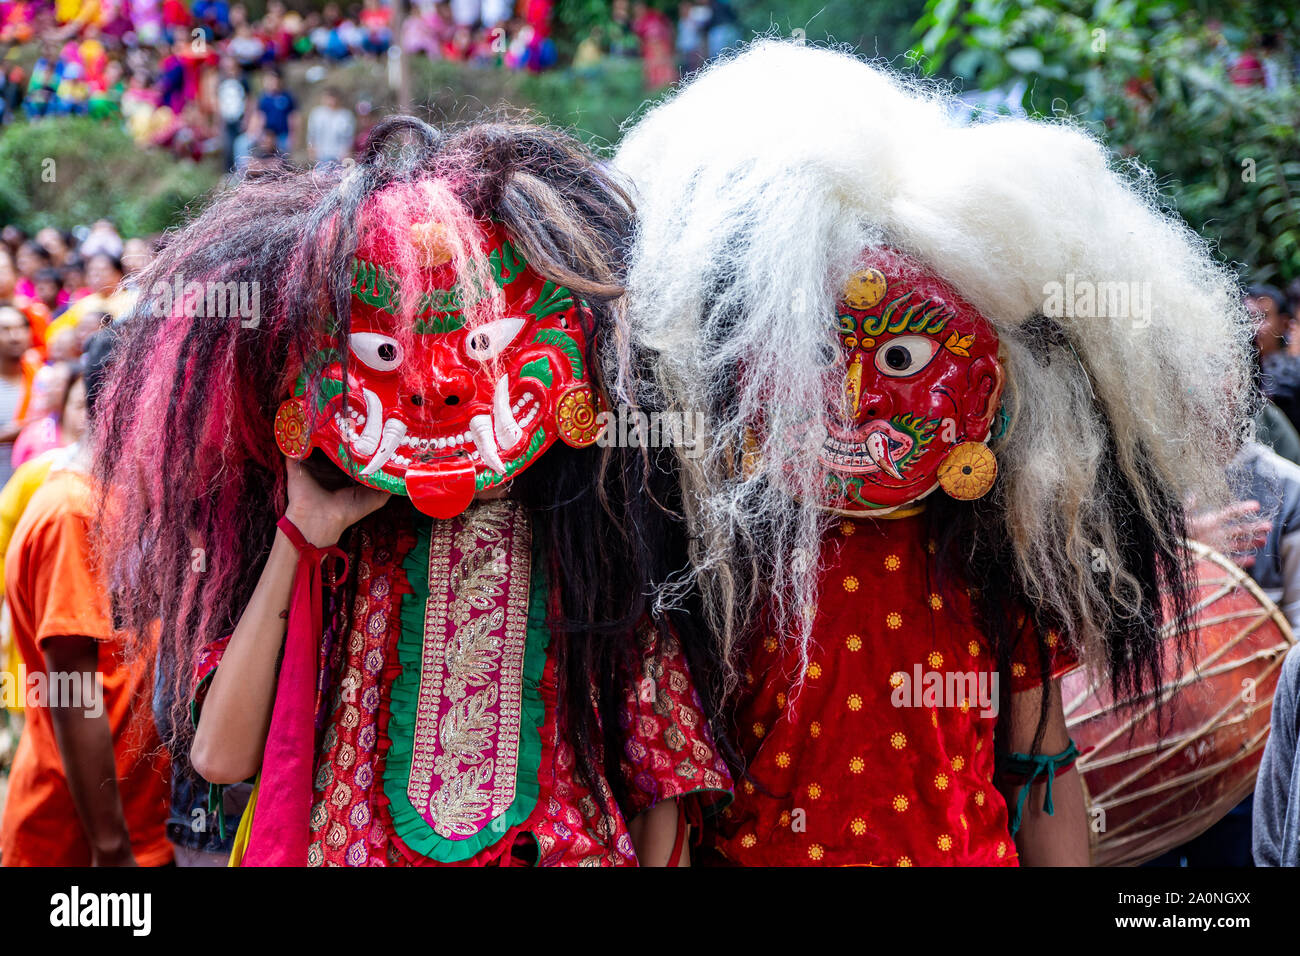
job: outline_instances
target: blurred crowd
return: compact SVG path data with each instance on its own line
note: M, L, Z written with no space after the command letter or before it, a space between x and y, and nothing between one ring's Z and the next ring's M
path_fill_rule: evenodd
M1300 277L1283 289L1264 284L1249 287L1247 302L1257 319L1256 345L1259 357L1258 368L1263 395L1292 423L1300 429L1300 316Z
M647 90L657 90L691 73L741 41L742 33L737 14L726 0L679 3L676 25L665 12L645 2L630 3L626 0L612 0L608 23L591 27L577 45L573 64L575 68L590 68L608 56L642 59Z
M105 220L67 233L48 227L31 236L11 224L0 231L0 488L22 464L79 437L66 434L62 415L70 377L90 334L129 312L134 296L126 281L152 259L153 245L148 239L123 239L112 224Z
M313 81L326 75L327 67L358 58L386 57L397 41L408 55L535 72L550 69L559 62L553 31L555 0L412 0L399 28L390 0L364 0L359 4L327 3L320 12L301 14L271 0L263 17L253 20L244 4L217 0L0 0L0 48L5 53L0 79L0 123L76 114L123 121L139 145L159 147L196 161L209 154L220 154L231 171L290 152L305 152L311 162L337 162L349 157L369 124L369 103L345 106L337 88L324 88L307 114L284 82L289 63L309 61ZM587 69L607 57L642 59L647 89L664 87L740 40L738 20L726 0L680 4L677 23L650 4L613 0L607 20L589 28L576 45L573 67Z
M123 238L111 222L103 220L68 232L47 228L30 235L11 224L0 229L0 598L4 593L4 556L29 500L50 474L80 454L87 421L87 396L84 372L85 353L95 334L129 313L135 297L129 278L147 265L155 252L151 239ZM0 701L0 805L4 802L6 772L18 741L22 700ZM8 604L0 618L0 678L24 674L10 637Z

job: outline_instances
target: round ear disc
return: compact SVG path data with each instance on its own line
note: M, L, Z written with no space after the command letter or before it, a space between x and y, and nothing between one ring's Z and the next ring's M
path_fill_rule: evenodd
M938 478L941 486L948 495L958 500L968 501L977 499L988 493L995 481L997 474L997 462L993 453L985 444L976 442L963 442L953 447L938 470Z
M289 399L281 404L275 417L274 430L277 446L287 457L299 460L306 458L312 447L306 415L299 399Z
M578 382L566 390L558 400L556 420L560 438L568 445L575 448L584 448L593 445L599 438L606 423L598 416L605 403L598 399L590 385Z

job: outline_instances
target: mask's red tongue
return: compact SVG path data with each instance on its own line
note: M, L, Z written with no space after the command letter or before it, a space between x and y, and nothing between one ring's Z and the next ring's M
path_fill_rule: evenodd
M440 464L434 469L407 468L405 482L408 496L417 509L426 514L439 519L450 519L464 512L470 505L476 491L475 482L475 466L467 460L462 463L450 463Z

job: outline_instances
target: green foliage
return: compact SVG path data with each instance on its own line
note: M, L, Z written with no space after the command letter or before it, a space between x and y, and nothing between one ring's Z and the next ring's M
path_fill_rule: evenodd
M611 59L590 70L553 71L522 77L527 81L519 91L525 102L552 123L567 129L589 144L598 147L611 147L619 138L621 125L632 122L650 103L653 96L645 91L643 70L640 61Z
M919 40L913 52L924 72L954 74L972 87L1003 90L1024 83L1023 107L1033 115L1067 115L1077 118L1103 138L1120 157L1134 157L1153 170L1179 213L1199 232L1217 242L1222 257L1237 264L1245 278L1282 283L1300 275L1300 133L1300 90L1289 82L1274 90L1232 84L1227 73L1237 54L1269 31L1295 37L1300 10L1291 0L1238 5L1192 0L1141 2L1134 0L1053 0L1031 3L1020 0L929 0L915 30Z
M447 61L412 58L410 80L415 114L438 126L496 116L525 114L568 130L594 147L605 148L618 140L620 125L648 102L640 60L607 59L587 70L559 69L536 74L495 67L473 67ZM396 109L395 93L387 84L381 67L363 60L331 73L328 82L342 91L349 102L366 99L383 113ZM316 101L310 92L299 98L307 109Z
M9 125L0 134L0 222L19 224L30 231L47 226L66 228L105 217L112 219L126 236L155 234L178 222L188 204L205 193L217 182L216 170L179 161L160 150L139 150L128 134L117 125L79 117L70 117Z
M779 4L769 0L734 0L733 6L746 29L759 33L771 31L788 36L796 29L803 29L806 41L817 43L833 42L850 44L864 55L892 59L908 50L913 25L923 12L924 0L864 3L860 0L783 0Z

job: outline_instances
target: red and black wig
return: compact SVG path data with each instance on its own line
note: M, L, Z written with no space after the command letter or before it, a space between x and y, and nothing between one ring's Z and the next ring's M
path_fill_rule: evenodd
M184 714L193 662L203 646L233 630L260 575L286 501L285 462L274 439L273 420L297 370L323 334L348 335L353 261L363 206L393 184L438 180L475 219L500 221L537 272L581 295L588 305L588 342L612 337L633 210L625 192L599 161L562 133L529 125L481 124L444 134L410 117L394 117L376 126L358 165L349 169L274 172L247 180L220 197L168 242L138 281L141 293L116 350L116 372L95 429L95 472L111 504L98 528L116 613L127 632L140 636L159 626L161 671L171 683L171 750L184 754L192 731ZM687 561L685 535L672 510L672 461L646 450L555 445L515 481L514 490L534 516L535 535L550 544L558 593L552 627L557 659L560 723L588 778L600 766L620 797L618 722L597 717L618 712L635 672L635 626L649 616L648 595ZM260 292L258 321L188 317L159 301L179 278L214 283L255 283ZM696 618L682 609L654 622L675 631L690 660L707 712L715 714L714 668ZM307 462L323 485L342 485L352 480L326 459L314 456ZM384 508L394 523L410 519L410 502L395 497ZM592 360L593 385L603 392L599 361ZM341 545L355 553L357 537L345 535ZM337 595L332 602L348 616L350 604Z

